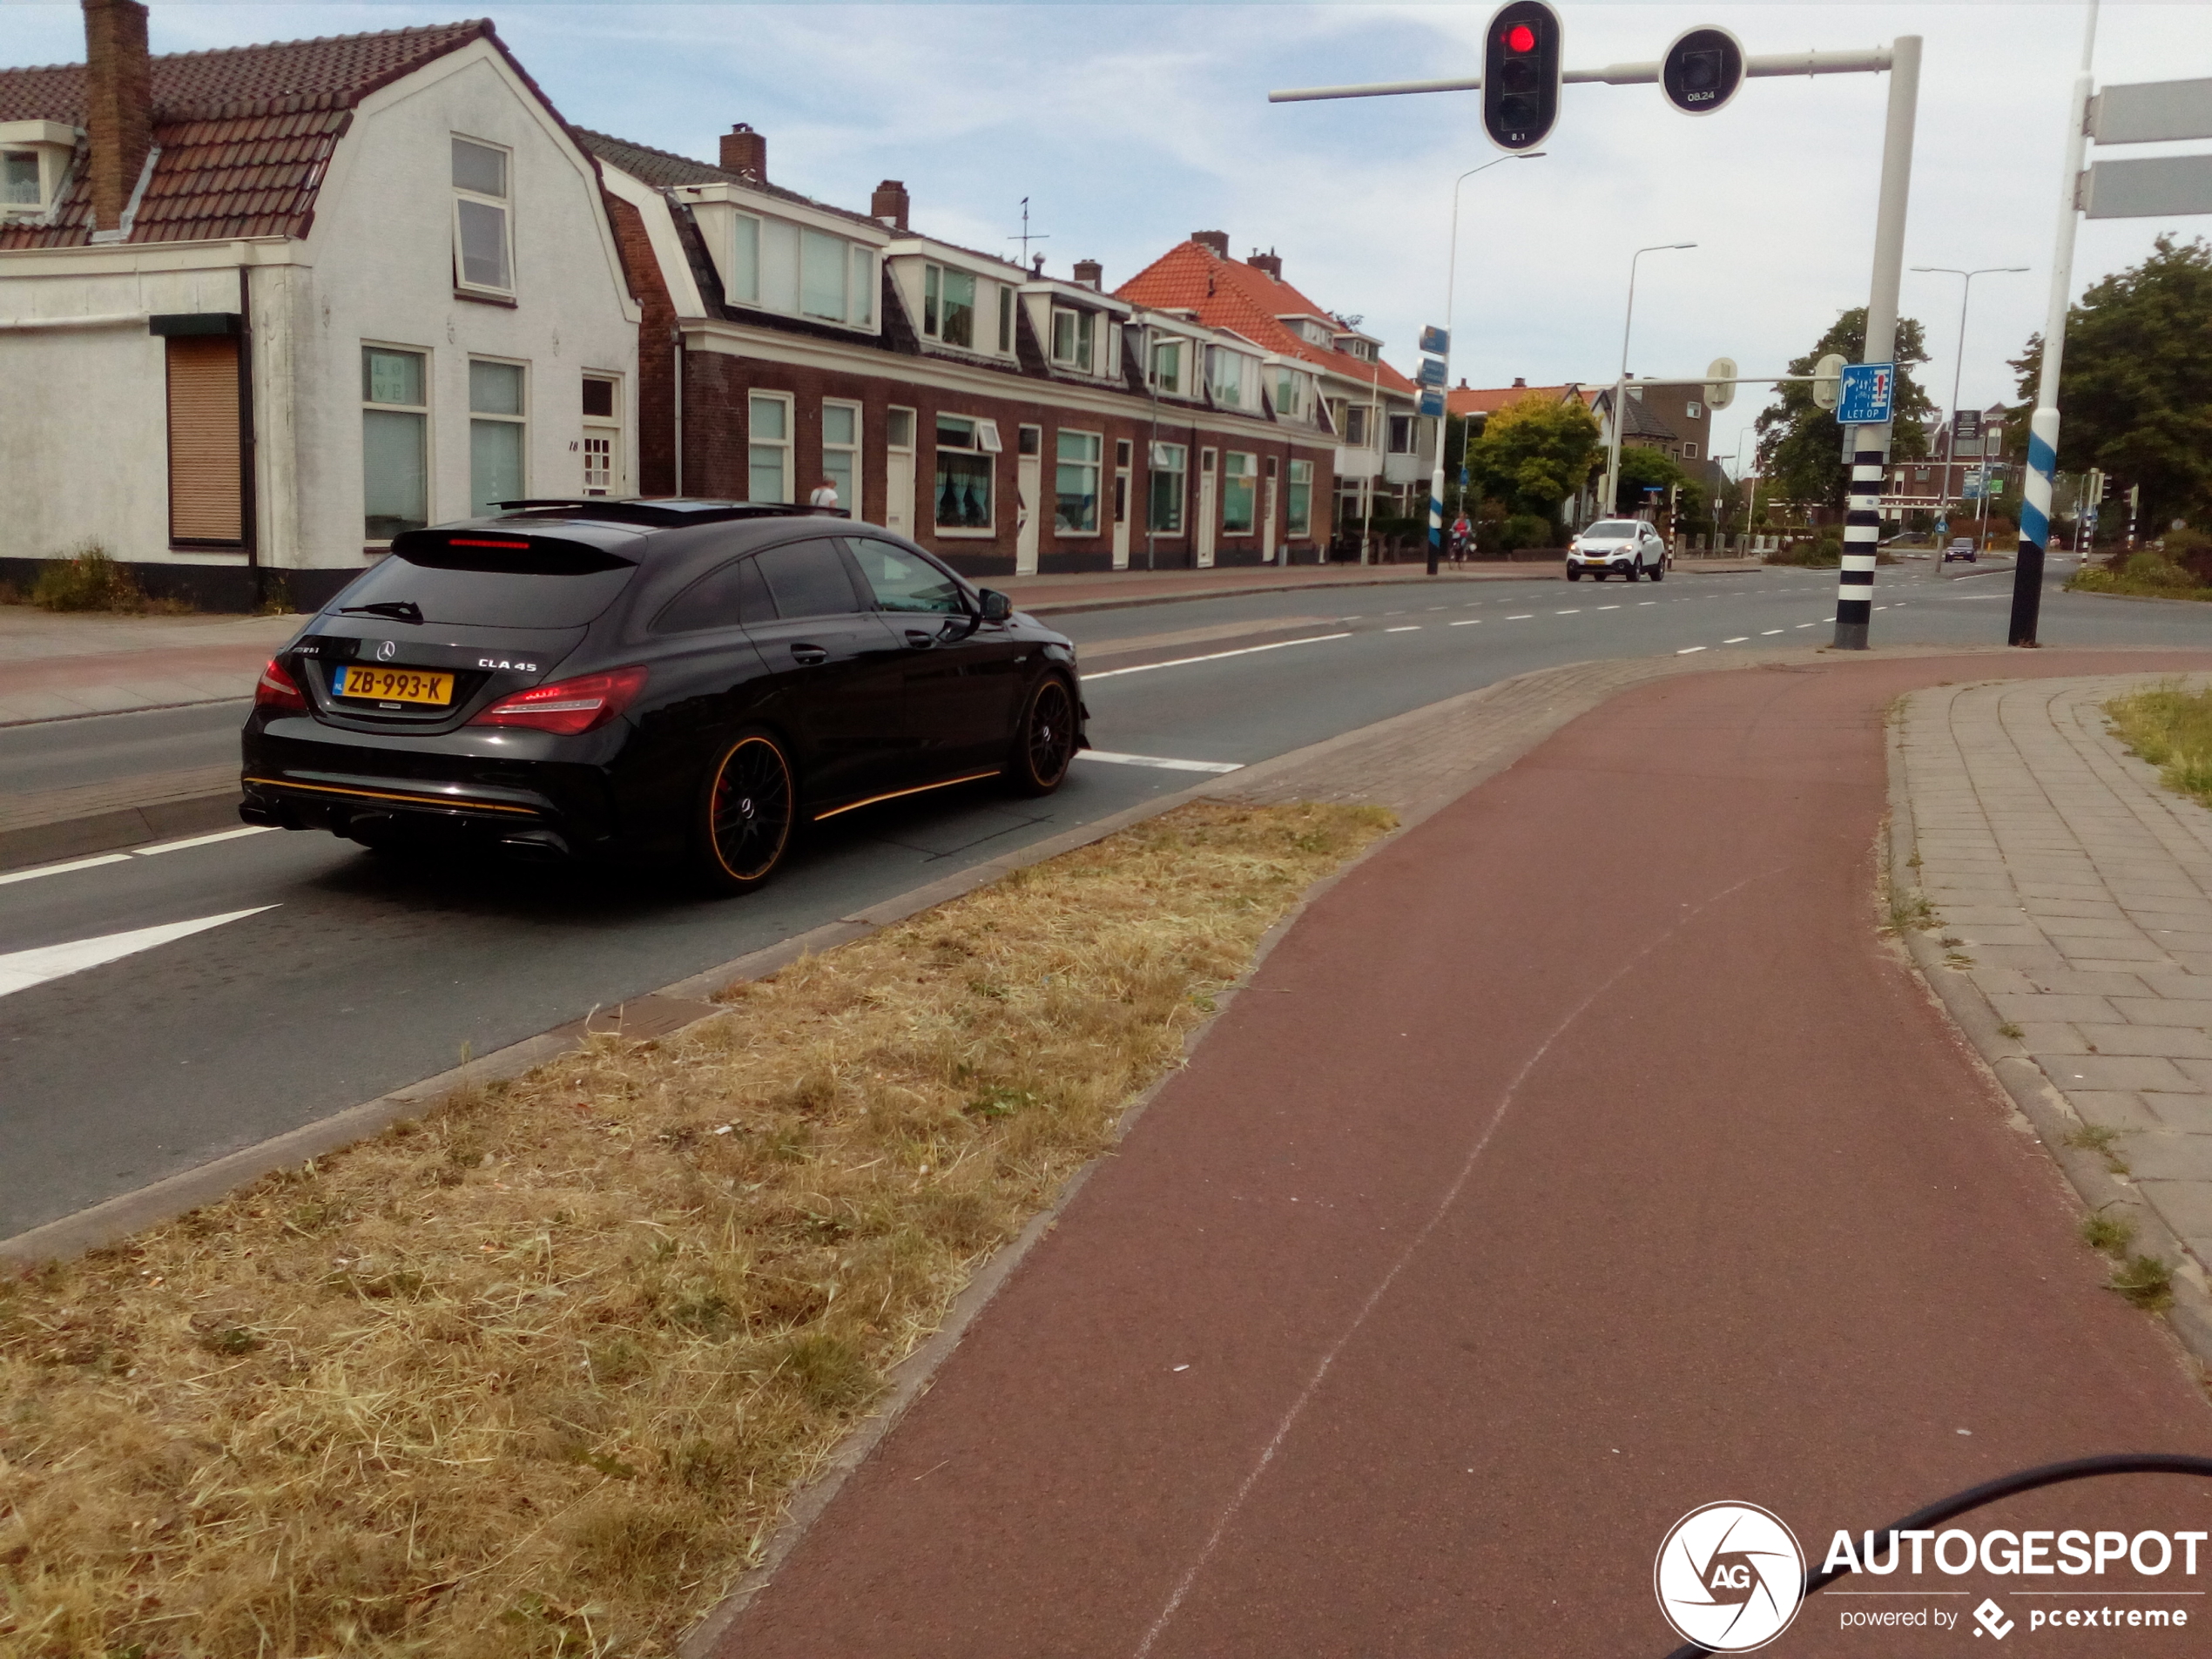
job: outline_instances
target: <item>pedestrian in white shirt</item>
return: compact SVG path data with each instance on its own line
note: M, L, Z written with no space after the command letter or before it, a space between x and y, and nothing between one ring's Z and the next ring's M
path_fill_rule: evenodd
M809 499L809 505L815 508L837 508L840 504L839 492L833 481L825 476L812 493Z

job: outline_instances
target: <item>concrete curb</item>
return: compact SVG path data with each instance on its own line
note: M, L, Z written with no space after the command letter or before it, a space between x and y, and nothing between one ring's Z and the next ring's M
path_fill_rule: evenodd
M132 847L160 840L237 826L240 792L234 785L226 790L199 796L168 799L38 824L0 829L0 871L11 871L40 864Z
M2205 1373L2212 1374L2212 1297L2194 1271L2192 1258L2129 1178L2114 1174L2097 1151L2068 1144L2068 1136L2085 1123L2021 1043L2002 1034L2001 1022L1981 989L1966 973L1946 965L1930 929L1905 928L1899 936L1923 984L1977 1053L1992 1080L2011 1101L2089 1212L2115 1214L2134 1225L2137 1249L2174 1266L2172 1305L2164 1316L2168 1327ZM1904 757L1902 720L1892 720L1886 738L1891 813L1887 854L1891 892L1925 899L1915 879L1917 841ZM1946 689L1954 695L1984 680Z

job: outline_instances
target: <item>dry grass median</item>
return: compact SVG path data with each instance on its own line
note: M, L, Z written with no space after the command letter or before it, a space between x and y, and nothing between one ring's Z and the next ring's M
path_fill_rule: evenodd
M2160 769L2161 781L2170 789L2212 806L2212 690L2192 691L2178 679L2114 699L2104 706L2117 732L2134 753Z
M732 994L730 1013L657 1043L606 1038L522 1080L456 1097L427 1117L84 1260L0 1282L0 1651L13 1659L157 1659L157 1656L583 1656L664 1653L757 1554L785 1501L879 1394L889 1368L940 1321L960 1285L1109 1141L1130 1097L1177 1061L1184 1038L1305 888L1390 826L1379 808L1197 805L1124 832Z

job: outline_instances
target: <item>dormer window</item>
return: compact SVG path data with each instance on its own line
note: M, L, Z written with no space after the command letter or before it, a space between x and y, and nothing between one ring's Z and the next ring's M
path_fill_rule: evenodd
M1055 307L1051 314L1052 360L1055 367L1069 368L1085 374L1092 372L1096 316L1090 313Z
M1306 412L1307 377L1289 368L1278 368L1276 376L1274 392L1275 414L1281 419L1301 419Z
M1208 383L1217 406L1227 408L1244 408L1257 401L1250 395L1246 382L1250 360L1241 354L1224 347L1208 347Z
M977 280L973 274L928 263L924 268L923 334L944 344L964 348L973 348Z
M19 219L47 213L57 199L76 145L76 130L62 124L43 120L0 122L0 218Z
M1150 374L1153 388L1159 394L1173 396L1183 395L1183 342L1179 341L1157 341L1153 343L1150 354Z
M866 327L873 327L876 282L874 253L871 248L820 230L759 215L737 213L733 219L728 298L732 301L786 314Z

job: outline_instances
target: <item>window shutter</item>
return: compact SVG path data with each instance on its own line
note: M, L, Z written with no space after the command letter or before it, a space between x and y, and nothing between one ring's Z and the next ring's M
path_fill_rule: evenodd
M166 340L169 428L171 534L172 541L240 543L243 538L241 490L238 341L228 336L183 336Z

